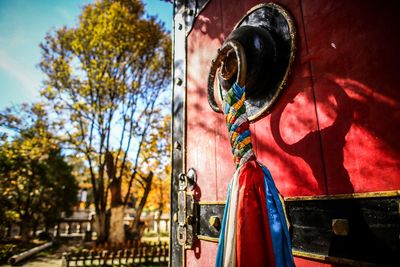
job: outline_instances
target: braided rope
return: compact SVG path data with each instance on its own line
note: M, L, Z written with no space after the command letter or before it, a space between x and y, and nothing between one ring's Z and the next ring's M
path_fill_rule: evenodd
M232 87L227 93L225 97L224 106L224 112L226 115L226 124L228 129L233 156L234 162L237 168L241 165L248 161L250 158L254 157L251 140L250 125L246 111L245 100L245 88L240 86L235 83Z

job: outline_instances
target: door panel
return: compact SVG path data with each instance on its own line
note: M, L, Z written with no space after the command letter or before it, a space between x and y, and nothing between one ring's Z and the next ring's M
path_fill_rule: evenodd
M295 257L295 265L298 267L332 267L330 266L337 267L341 265L333 264L333 265L331 264L319 262L311 262L308 260L300 258Z
M208 186L207 193L201 191L201 200L221 200L225 199L228 184L234 171L228 138L223 116L212 112L208 105L205 93L206 81L210 62L217 49L232 30L234 26L247 10L261 1L239 1L233 5L230 1L222 1L214 0L209 3L205 10L200 14L188 39L187 138L187 157L188 167L195 167L199 172L199 187ZM314 97L307 58L304 47L306 42L303 33L302 23L297 23L298 35L296 60L286 92L279 100L271 116L265 118L252 125L253 142L259 159L270 168L279 189L284 196L313 195L326 194L326 189L318 126L315 112ZM290 11L296 22L302 22L302 17L299 2L293 1L287 1L283 5ZM222 5L223 12L219 11ZM209 180L215 179L214 183Z
M217 249L217 243L200 240L199 240L194 249L195 250L188 250L186 254L187 256L186 266L195 267L211 266L215 266L215 262Z
M279 98L270 115L255 124L256 131L253 139L257 145L257 156L270 170L278 188L283 196L301 196L326 194L326 187L323 160L321 153L320 139L315 108L313 90L303 26L300 1L280 1L279 3L287 9L293 17L297 30L296 55L291 75L287 86L284 90L284 94Z
M301 10L299 1L279 1L278 3L287 8L296 23L297 33L297 44L298 50L290 79L284 94L278 101L271 115L259 121L252 125L252 138L258 159L269 168L281 193L285 196L312 195L326 194L326 187L317 121L316 117L312 84L305 44ZM263 1L240 1L240 3L230 4L230 1L221 1L224 11L221 15L224 28L223 36L227 37L239 19L251 8ZM221 136L228 136L225 126L221 124ZM225 177L218 179L220 186L222 181L225 185L231 177ZM231 157L226 157L226 152L223 159L218 162L217 167L220 162L230 161ZM225 195L226 187L218 189L219 195ZM229 146L227 139L221 146L221 150Z
M226 127L223 115L214 113L208 105L206 93L207 79L210 63L216 52L237 22L245 13L248 9L263 1L242 1L212 0L197 18L187 40L187 69L186 156L187 168L192 167L196 169L198 176L196 195L198 201L216 201L225 200L229 182L234 172L234 166ZM273 113L273 125L271 125L271 115L251 125L254 148L260 161L269 167L279 189L284 196L313 195L326 194L325 180L319 139L312 84L305 46L300 5L298 1L285 1L281 4L287 8L293 17L298 31L297 38L297 44L298 50L291 77L285 93L278 101ZM187 266L214 266L217 244L199 239L193 250L187 250L186 255Z
M283 6L291 15L297 28L296 41L297 51L288 84L274 106L271 114L251 125L253 146L258 159L269 168L279 190L284 197L321 195L392 190L399 190L400 144L397 140L400 135L400 92L396 83L398 72L396 68L400 54L398 50L400 43L396 28L400 23L396 7L389 1L385 3L358 1L280 0L275 2ZM225 201L228 185L234 172L234 165L223 115L214 113L208 105L206 92L208 72L212 58L241 17L252 7L265 1L253 0L211 0L197 18L187 39L186 114L184 119L186 124L185 141L186 169L195 168L198 178L194 197L198 201ZM217 243L198 239L193 250L186 250L186 266L215 266ZM333 266L296 257L296 266Z
M205 10L200 14L188 39L188 67L187 104L187 159L188 167L194 167L199 173L199 187L208 188L207 192L201 192L201 200L224 200L227 190L227 186L234 171L228 138L223 116L212 112L208 105L205 91L209 65L218 48L240 18L244 15L244 11L255 5L258 1L248 2L241 2L237 5L229 4L227 0L221 2L217 0L209 3ZM326 194L326 190L318 131L310 73L306 55L303 48L305 44L301 22L298 26L298 53L286 93L280 98L272 114L273 121L271 125L271 115L252 125L253 142L259 159L270 168L280 190L284 196ZM297 2L286 3L287 8L291 11L295 21L301 21L301 11ZM224 12L219 12L221 4L224 8ZM222 23L224 31L219 31ZM239 8L240 3L245 7Z
M211 1L208 5L197 18L192 30L187 40L187 112L186 119L187 129L186 133L187 139L187 164L188 168L192 167L196 170L198 177L197 185L195 191L196 200L201 201L214 201L218 199L217 194L218 183L217 176L217 165L222 164L218 167L224 169L228 177L229 171L234 166L224 165L224 162L220 162L218 157L224 158L227 155L216 154L217 150L223 153L227 152L218 150L222 146L218 139L220 138L227 142L225 135L218 136L217 132L219 125L224 123L221 117L212 111L208 104L206 92L207 80L210 63L216 52L222 43L221 29L222 27L220 17L221 13L220 6L218 1ZM186 266L214 266L216 257L217 243L198 240L194 246L194 250L186 250ZM226 199L223 195L222 200Z
M331 1L303 0L304 19L310 55L323 150L326 166L328 189L328 194L394 190L399 188L400 182L399 170L400 166L400 144L398 140L400 133L400 92L398 88L398 69L400 40L398 32L400 4L389 1L354 1L350 4L345 1Z
M195 168L198 175L198 200L215 200L217 187L216 178L216 128L221 119L211 109L208 104L207 99L206 90L209 65L217 50L221 45L220 35L221 21L214 19L220 16L219 6L213 1L198 17L192 30L188 37L187 48L187 112L186 119L187 129L186 133L187 139L187 166Z

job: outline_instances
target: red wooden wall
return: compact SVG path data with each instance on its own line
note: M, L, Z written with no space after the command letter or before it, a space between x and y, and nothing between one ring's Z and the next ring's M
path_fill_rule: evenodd
M397 28L400 24L399 5L391 1L282 0L276 2L285 7L293 17L297 30L297 53L289 83L270 115L252 125L252 139L258 159L269 168L283 197L395 190L400 189L400 90L397 82L399 78L400 40ZM234 171L234 167L223 116L212 111L207 102L206 85L209 67L211 60L238 20L251 8L263 1L251 0L242 1L222 0L211 0L197 19L188 38L186 138L187 167L194 167L198 174L198 184L200 189L197 193L198 200L205 201L225 200L228 184ZM195 251L187 251L187 266L213 266L215 262L216 243L200 241ZM331 266L300 259L296 259L298 266Z

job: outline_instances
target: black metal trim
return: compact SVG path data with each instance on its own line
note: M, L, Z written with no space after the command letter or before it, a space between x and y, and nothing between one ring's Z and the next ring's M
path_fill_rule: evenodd
M173 79L172 102L172 161L171 184L171 197L170 244L169 266L178 267L184 266L184 251L182 247L178 242L177 235L177 226L176 219L178 211L178 200L179 176L184 170L184 151L185 147L184 140L184 129L185 125L184 116L185 103L186 69L186 40L184 15L185 11L185 0L176 0L174 1L173 54Z
M290 222L290 228L294 256L305 258L321 262L353 266L397 266L400 253L400 216L399 212L400 204L400 197L397 191L384 192L360 193L348 195L317 196L307 197L293 197L285 202L286 213ZM224 202L201 202L194 204L198 205L198 226L197 231L198 239L213 242L218 242L219 231L210 224L210 218L217 215L222 221ZM334 223L338 221L345 222L339 230Z
M320 255L333 258L338 258L387 266L394 266L398 261L400 253L400 246L399 237L400 233L399 214L399 207L400 199L397 195L390 197L364 198L326 198L310 200L285 201L285 205L291 227L292 245L294 250L311 254ZM334 224L339 221L339 226Z
M197 217L198 219L196 232L199 239L216 242L218 242L220 227L221 222L222 222L225 203L220 203L216 204L212 203L208 203L204 204L198 202L194 204L197 206ZM218 221L215 226L211 224L211 219L217 219Z

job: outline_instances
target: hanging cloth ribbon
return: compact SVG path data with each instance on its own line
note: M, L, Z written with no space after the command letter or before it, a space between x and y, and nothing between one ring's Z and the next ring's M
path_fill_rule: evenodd
M256 160L252 147L248 118L246 113L245 98L245 90L235 83L225 96L224 109L236 170L229 186L227 199L219 240L216 264L217 267L271 266L284 267L290 267L294 265L286 219L277 188L268 169Z

